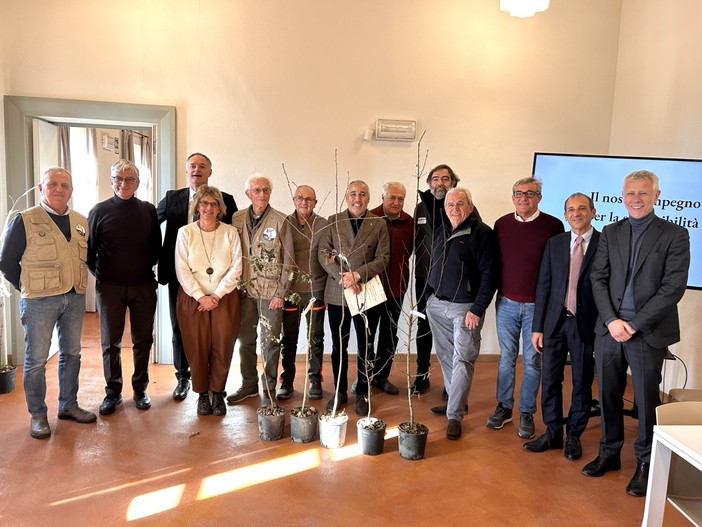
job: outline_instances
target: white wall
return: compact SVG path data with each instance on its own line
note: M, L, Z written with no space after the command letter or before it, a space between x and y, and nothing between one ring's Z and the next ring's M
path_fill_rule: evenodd
M183 160L192 151L205 151L214 161L213 184L233 193L240 204L247 203L241 188L245 177L256 170L268 173L276 183L272 204L287 211L291 208L280 164L284 163L293 182L314 184L320 197L329 196L319 212L330 215L334 210L334 151L338 150L340 186L348 177L365 179L371 186L373 207L378 203L381 183L396 178L413 188L418 154L416 143L362 142L362 134L378 118L415 118L426 133L420 158L430 167L445 161L452 165L472 192L488 224L512 208L510 193L512 181L530 174L533 151L608 153L619 41L620 0L555 0L549 10L530 19L515 19L498 10L498 0L359 0L351 2L320 0L164 0L108 2L35 0L31 2L2 2L0 14L6 23L0 33L0 89L4 94L169 105L177 107L178 157ZM497 353L493 312L489 313L484 332L483 352Z
M677 0L673 2L661 2L657 0L623 0L618 68L613 111L610 153L620 155L702 158L702 70L702 36L699 29L699 22L702 18L702 4L697 0ZM688 388L702 388L702 360L699 353L699 344L702 340L702 327L699 322L702 311L702 292L688 289L679 306L682 329L681 342L670 349L686 363L689 373ZM685 371L681 363L677 361L666 366L665 389L681 387L685 379ZM663 197L666 189L661 188Z

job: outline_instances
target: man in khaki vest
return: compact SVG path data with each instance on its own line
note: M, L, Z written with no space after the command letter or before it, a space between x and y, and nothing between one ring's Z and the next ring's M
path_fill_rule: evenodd
M47 438L52 434L47 417L45 368L54 327L58 328L59 342L59 399L58 418L72 420L82 423L96 422L96 415L79 407L77 397L80 364L81 336L85 306L85 291L87 280L88 223L85 217L67 208L73 189L70 172L54 166L43 173L39 187L42 197L41 203L18 214L9 223L0 255L0 272L21 294L19 309L25 334L24 387L28 409L31 415L30 435L38 439Z

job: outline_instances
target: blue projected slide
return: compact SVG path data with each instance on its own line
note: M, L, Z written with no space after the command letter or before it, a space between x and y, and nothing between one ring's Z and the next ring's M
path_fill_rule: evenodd
M643 169L656 173L660 180L660 197L654 209L658 216L689 229L691 245L691 264L688 281L688 287L702 290L702 233L699 228L702 217L702 160L620 157L541 153L534 154L533 176L543 181L543 198L538 208L563 220L563 208L565 199L574 192L581 192L593 198L597 213L593 224L600 232L604 226L628 216L622 198L623 179L630 172Z

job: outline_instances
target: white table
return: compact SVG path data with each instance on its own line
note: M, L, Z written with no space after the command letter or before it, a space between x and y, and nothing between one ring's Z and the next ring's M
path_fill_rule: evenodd
M702 524L702 500L667 498L667 491L671 459L673 454L682 458L698 470L702 472L702 425L663 425L654 427L654 435L647 493L642 526L658 526L662 525L666 499L696 526Z

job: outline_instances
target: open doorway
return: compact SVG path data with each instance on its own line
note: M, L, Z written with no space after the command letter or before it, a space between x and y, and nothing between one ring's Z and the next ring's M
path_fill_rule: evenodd
M7 195L17 197L33 186L38 167L37 154L35 150L35 122L39 120L57 126L147 131L152 134L153 154L152 175L149 201L156 203L159 196L164 195L166 190L175 188L176 172L175 107L163 106L10 96L4 96L6 175ZM5 304L6 344L14 364L20 364L24 357L23 336L16 297ZM172 359L170 324L167 302L160 302L157 310L155 328L155 362L171 363ZM20 210L36 204L36 196L30 193L16 205ZM159 298L167 298L167 291L159 291ZM7 204L2 203L0 210L4 212Z

